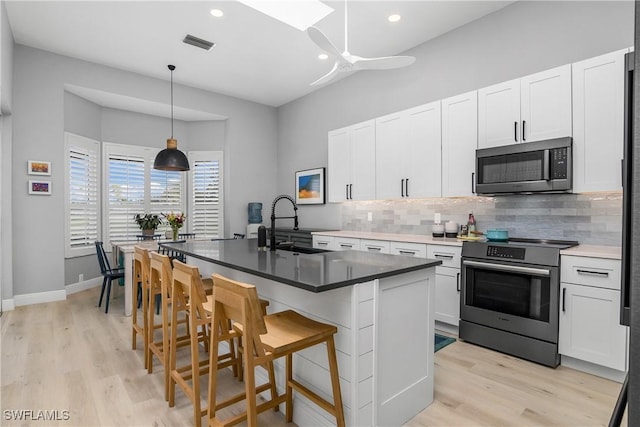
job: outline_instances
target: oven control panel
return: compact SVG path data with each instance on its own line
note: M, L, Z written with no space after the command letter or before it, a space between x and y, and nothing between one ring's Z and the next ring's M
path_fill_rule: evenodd
M487 257L506 259L524 260L525 258L526 249L521 247L497 246L493 246L489 245L487 248Z

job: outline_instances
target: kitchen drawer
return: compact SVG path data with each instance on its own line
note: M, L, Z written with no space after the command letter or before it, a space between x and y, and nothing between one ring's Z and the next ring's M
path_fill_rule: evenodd
M422 258L427 258L427 245L425 244L412 243L402 242L395 242L391 241L390 244L390 253L395 255L412 256Z
M334 241L334 237L332 236L312 235L313 247L315 248L333 250Z
M355 238L335 237L334 244L334 250L340 251L343 250L360 250L360 239Z
M620 290L621 280L621 263L619 260L599 258L584 257L563 255L561 258L561 282L578 284L615 290Z
M362 239L361 242L361 249L362 251L382 253L388 254L390 250L390 242L386 241Z
M454 246L434 245L427 245L427 258L441 260L443 267L449 267L459 269L461 268L461 252L462 248Z

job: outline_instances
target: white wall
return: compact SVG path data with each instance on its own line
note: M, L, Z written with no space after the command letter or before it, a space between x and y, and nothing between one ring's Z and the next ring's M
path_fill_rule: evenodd
M417 57L416 63L410 67L397 70L360 72L283 106L278 109L278 191L290 194L294 191L293 175L296 170L327 166L327 131L468 91L633 45L634 2L556 1L519 1L509 6L406 52ZM340 228L340 204L302 207L299 213L303 227Z
M16 45L14 57L12 162L15 166L11 175L14 183L12 193L14 216L12 226L15 237L13 247L13 295L18 295L63 289L65 280L63 235L64 207L64 158L63 154L65 122L64 99L64 84L71 84L166 104L167 82L23 46ZM174 85L175 105L228 117L224 131L217 130L215 135L225 134L226 181L234 190L226 192L226 215L229 219L229 231L244 229L247 222L246 203L250 201L269 201L275 196L276 132L276 109L270 107L181 85ZM26 164L29 159L52 161L52 196L28 196ZM163 136L153 142L159 149L164 148L169 128L158 130ZM107 141L107 130L103 124L101 131L103 139ZM104 114L107 121L112 113Z

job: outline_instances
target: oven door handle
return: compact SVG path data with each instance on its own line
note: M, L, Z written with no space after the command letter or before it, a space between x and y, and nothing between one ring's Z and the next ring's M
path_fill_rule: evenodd
M539 276L544 276L548 277L551 273L549 269L544 269L528 267L516 266L484 262L468 260L462 260L462 266L477 267L482 268L490 270L494 270L508 272L529 274Z

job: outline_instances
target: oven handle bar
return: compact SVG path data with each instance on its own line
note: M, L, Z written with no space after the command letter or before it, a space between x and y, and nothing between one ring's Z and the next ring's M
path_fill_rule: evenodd
M467 260L462 260L462 266L479 267L494 270L509 272L529 274L540 276L550 276L551 272L547 269L543 269L527 267L506 265L502 264L497 264L477 261Z

